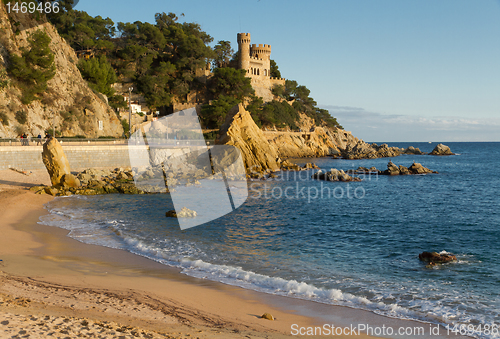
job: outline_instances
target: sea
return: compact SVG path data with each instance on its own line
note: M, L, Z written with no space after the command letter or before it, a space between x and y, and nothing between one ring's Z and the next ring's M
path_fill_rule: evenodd
M374 166L384 171L389 160L408 167L415 161L440 174L397 176L362 175L362 182L324 182L310 179L313 170L298 172L281 172L275 179L249 182L249 196L242 206L219 219L182 231L176 219L165 217L165 212L174 208L169 194L77 196L55 199L46 205L49 214L42 217L40 223L70 230L68 236L82 242L124 250L179 269L184 274L266 293L367 310L388 317L414 320L447 326L470 326L481 329L468 334L480 338L499 338L500 306L500 143L476 142L446 142L456 156L404 155L388 159L349 160L329 158L297 159L298 163L313 162L323 170L334 168L345 170ZM417 258L422 251L456 254L458 260L452 263L428 267ZM389 143L389 146L407 147L411 145L429 153L438 143Z

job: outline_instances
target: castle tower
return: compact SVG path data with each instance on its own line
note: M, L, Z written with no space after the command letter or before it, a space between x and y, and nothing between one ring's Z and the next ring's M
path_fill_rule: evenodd
M238 45L239 59L239 68L242 69L247 70L247 73L250 68L250 47L251 37L250 33L238 33L237 36Z
M266 60L270 59L271 51L271 45L263 44L265 45L259 44L260 45L253 44L250 48L250 55L253 57L260 59Z

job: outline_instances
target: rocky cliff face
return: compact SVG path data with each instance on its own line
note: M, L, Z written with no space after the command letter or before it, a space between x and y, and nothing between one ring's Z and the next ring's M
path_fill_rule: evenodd
M48 82L48 89L41 101L35 101L28 105L22 105L21 100L21 91L16 87L11 78L8 86L0 90L0 136L9 138L16 137L21 133L28 133L35 136L50 128L55 121L56 131L61 131L64 136L84 135L88 137L109 136L121 136L123 132L121 123L102 95L93 92L82 77L76 65L78 59L73 49L58 34L55 28L49 23L39 23L26 14L7 14L5 4L0 1L0 74L4 73L8 66L10 54L21 54L21 48L29 46L28 41L29 35L39 29L46 32L51 40L50 48L55 56L54 62L57 70L55 77ZM26 123L19 122L16 118L16 112L26 112ZM103 130L99 130L99 121L102 121Z
M221 130L221 137L217 140L217 144L226 144L236 146L242 153L247 169L254 172L275 171L282 167L287 168L286 158L319 157L331 155L348 159L356 159L392 157L404 154L423 154L419 149L410 146L407 150L396 147L390 147L386 145L369 144L353 136L350 132L339 129L331 129L323 127L312 127L303 132L293 132L261 131L253 120L250 113L244 109L243 105L239 104L231 109Z
M255 123L248 111L247 112L241 103L231 109L227 115L226 120L220 131L220 137L217 141L218 144L225 144L235 146L241 151L246 168L250 171L261 172L269 170L274 171L279 170L279 159L274 147L272 147L266 139L263 133Z

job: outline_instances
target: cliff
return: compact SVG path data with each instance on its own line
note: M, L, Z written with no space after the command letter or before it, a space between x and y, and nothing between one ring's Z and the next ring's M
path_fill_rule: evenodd
M73 49L59 35L54 27L49 23L35 20L30 16L25 14L7 13L4 3L0 1L0 72L9 84L4 88L0 88L0 138L13 138L22 133L28 133L35 136L56 125L56 130L61 132L65 136L84 135L88 137L109 136L119 137L124 133L119 119L108 105L104 96L93 92L82 77L76 65L78 59ZM5 77L11 55L21 55L21 49L30 47L28 41L30 34L40 29L44 31L51 39L50 48L55 57L54 62L56 69L56 74L48 83L48 87L42 98L27 105L22 104L21 99L22 93L13 78ZM98 129L100 120L102 124L102 130ZM19 111L25 118L19 119Z
M235 146L241 151L246 168L250 171L261 172L269 170L274 171L279 170L279 161L275 148L270 145L263 133L255 123L249 112L245 110L241 103L235 106L228 112L225 122L221 128L220 133L220 137L217 141L217 144L225 144Z
M313 127L306 118L301 117L302 128L303 132L261 131L255 123L250 114L241 103L231 109L220 132L221 137L217 140L217 144L226 144L235 146L241 151L247 170L255 172L275 171L283 166L287 168L286 158L334 156L349 159L392 157L404 154L424 154L417 148L409 147L407 150L386 145L369 144L353 136L351 132L338 129L332 129L325 127Z

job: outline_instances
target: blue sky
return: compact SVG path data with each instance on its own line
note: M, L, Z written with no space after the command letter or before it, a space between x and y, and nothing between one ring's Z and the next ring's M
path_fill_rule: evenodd
M110 17L114 22L154 21L154 13L161 12L185 13L181 21L196 22L217 41L228 39L237 50L236 35L239 31L251 33L253 43L272 44L272 58L277 62L283 77L294 80L308 87L320 107L328 109L345 128L366 141L500 141L500 0L441 0L431 1L409 0L326 0L321 1L271 0L171 0L138 0L81 0L75 9L84 10L94 16Z

